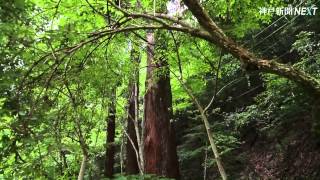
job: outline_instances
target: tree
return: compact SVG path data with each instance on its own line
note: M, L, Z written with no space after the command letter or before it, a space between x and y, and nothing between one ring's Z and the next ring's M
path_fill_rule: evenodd
M102 31L95 34L95 36L102 36L129 31L133 31L143 29L163 29L179 31L208 41L215 44L234 56L241 62L244 70L251 71L258 71L275 74L289 79L301 85L311 94L318 97L320 93L320 83L312 77L304 72L284 64L280 64L273 60L269 60L258 58L246 49L239 46L223 32L209 16L197 0L184 0L184 2L188 8L197 19L199 23L204 29L195 28L178 18L174 18L163 14L148 14L132 13L120 8L109 1L116 9L120 11L128 18L147 19L145 20L153 21L160 24L160 25L131 26L115 29Z
M128 108L127 127L128 137L126 145L126 173L129 174L138 174L139 172L139 167L138 162L140 157L139 155L141 151L140 148L141 148L139 143L138 145L138 141L137 138L138 138L142 139L136 134L140 134L136 132L139 131L138 119L139 115L138 113L139 111L139 103L138 99L139 93L139 66L140 56L137 51L133 48L132 48L131 52L131 56L134 67L133 77L129 84L129 98L128 102L129 106ZM131 142L129 138L130 137L133 142L133 145ZM135 148L137 151L139 152L135 152ZM141 167L141 162L140 165Z
M225 35L222 29L219 28L209 16L207 12L201 7L200 3L196 0L184 0L184 2L188 8L197 19L199 23L211 36L210 41L221 47L234 56L239 59L242 64L243 68L248 71L254 71L258 70L263 72L272 73L285 77L301 85L311 94L317 97L320 95L320 84L317 80L303 72L295 69L292 67L281 64L271 60L260 59L258 58L247 50L238 46L235 42Z
M12 2L0 4L0 23L0 51L1 56L0 73L0 170L0 179L30 178L83 179L87 177L99 179L103 176L111 177L115 174L122 173L124 163L123 136L127 136L126 149L126 174L141 174L133 177L149 177L148 173L179 179L179 166L184 168L186 159L208 149L206 144L209 140L213 154L208 153L205 167L217 165L223 179L227 178L224 168L228 171L228 178L233 179L234 172L230 166L230 161L237 162L237 155L231 156L229 144L237 144L242 131L238 129L259 119L268 127L276 125L290 112L295 115L310 113L315 122L319 120L320 86L319 79L319 52L314 50L320 46L316 35L312 35L311 31L319 32L317 17L310 17L315 25L305 25L302 18L296 23L308 30L310 39L302 37L296 48L307 53L279 63L268 50L278 48L272 43L267 43L257 51L245 48L239 43L248 40L253 34L252 30L257 30L276 17L258 15L257 7L262 6L284 5L288 3L278 0L269 2L241 0L213 1L184 0L185 7L179 0L159 1L134 0L130 1L96 0L75 1L47 0L16 0ZM139 116L139 89L146 88L144 99L144 114ZM175 130L172 122L179 127L178 134L180 166L178 162L175 140ZM182 150L187 143L181 138L181 134L191 142L196 142L187 152ZM241 69L247 72L248 78L252 74L262 76L254 83L250 83L251 78L246 79ZM136 65L135 49L141 53L141 65ZM121 140L119 163L115 146ZM147 70L146 87L138 82L144 80L145 67ZM218 62L217 58L220 50L227 53ZM285 39L286 46L280 49L288 50L291 43ZM175 7L167 8L169 3L179 6L177 14ZM250 97L250 102L242 103L244 97ZM136 47L131 49L126 46L132 42ZM289 80L297 83L301 88L296 88ZM310 104L316 100L312 113ZM256 83L260 91L250 86ZM215 92L211 100L206 97L213 95L212 88ZM303 123L308 124L309 114ZM316 129L320 126L316 124L310 125ZM224 90L221 94L217 93L217 89ZM261 58L260 53L270 59ZM290 28L297 32L299 27ZM280 19L271 24L281 23ZM308 92L303 94L302 87ZM180 123L180 119L189 120ZM218 175L217 171L213 170L214 175ZM182 113L181 118L175 115Z
M147 48L147 66L146 91L144 103L145 107L144 111L145 121L144 158L145 156L145 169L146 173L156 174L162 176L179 179L179 168L175 142L174 131L170 122L172 110L170 79L166 59L161 55L156 55L157 51L157 47L161 49L161 42L155 42L154 32L147 32L147 39L148 43ZM156 59L155 57L161 57Z
M114 170L115 154L115 132L116 126L115 128L116 114L116 89L115 87L112 91L110 103L109 108L109 115L107 119L107 128L106 135L107 133L106 146L106 151L105 170L105 176L109 178L112 178L114 174Z

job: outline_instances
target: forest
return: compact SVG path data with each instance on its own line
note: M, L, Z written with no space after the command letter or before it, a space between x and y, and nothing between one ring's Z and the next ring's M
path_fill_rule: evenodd
M237 180L320 179L320 19L319 0L0 0L0 179L9 180L62 180L67 179L90 180L161 180Z

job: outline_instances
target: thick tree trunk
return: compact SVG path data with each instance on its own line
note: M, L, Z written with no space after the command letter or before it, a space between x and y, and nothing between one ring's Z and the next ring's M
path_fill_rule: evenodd
M145 102L144 101L145 109L145 133L144 146L145 168L146 173L154 174L166 177L179 179L179 168L174 135L174 131L170 123L171 114L172 114L171 90L169 72L167 69L167 61L159 59L155 60L154 55L155 51L154 44L154 33L150 31L147 35L148 44L147 49L147 62L148 66L147 71L146 87Z
M116 90L114 89L112 93L111 102L109 108L109 113L107 121L107 131L106 152L105 171L105 176L109 178L112 178L114 173L114 169L115 149L114 145L115 135L115 130L116 106L115 101L116 94Z

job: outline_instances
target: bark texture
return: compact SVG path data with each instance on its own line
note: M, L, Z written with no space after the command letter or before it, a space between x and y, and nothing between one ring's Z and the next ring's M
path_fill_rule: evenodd
M112 178L114 173L114 169L115 149L114 145L115 135L115 121L116 115L115 117L116 111L116 106L115 101L116 93L115 88L112 93L111 103L110 104L109 109L109 113L107 121L107 132L106 151L105 170L105 176L109 178Z
M171 178L180 179L177 153L176 149L174 129L171 127L170 120L172 113L172 100L169 71L166 71L167 67L167 62L162 59L155 59L155 49L154 32L148 32L147 35L148 44L147 49L147 62L148 66L147 69L146 90L144 106L145 104L145 134L144 145L145 167L145 172Z

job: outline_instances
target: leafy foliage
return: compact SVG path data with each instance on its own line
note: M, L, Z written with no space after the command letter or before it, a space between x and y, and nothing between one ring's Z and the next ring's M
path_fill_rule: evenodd
M114 89L116 89L116 140L115 144L117 152L115 169L117 174L114 179L158 179L152 175L138 176L124 176L124 148L129 90L128 86L134 77L134 70L138 66L140 75L139 79L140 99L139 119L143 120L143 97L147 89L145 85L147 60L145 36L148 30L142 29L97 37L106 27L115 29L128 24L135 26L153 24L139 19L131 19L127 22L122 22L123 14L104 0L88 0L84 1L64 0L16 0L0 2L0 142L0 179L75 179L78 175L85 148L89 156L85 178L103 178L104 162L106 147L106 136L105 127L108 120L108 111ZM204 107L210 104L205 114L209 119L214 138L223 159L228 159L244 145L243 131L252 127L260 133L275 134L272 130L287 122L294 122L294 118L311 110L311 100L301 88L286 79L273 75L247 74L242 71L240 63L229 54L207 42L184 33L162 29L157 32L156 59L167 59L169 69L156 71L160 74L170 74L173 108L172 122L177 129L178 149L183 176L198 179L203 173L202 168L215 169L215 160L210 151L203 124L194 103L180 82L182 80ZM275 17L259 15L258 7L282 5L286 3L279 0L266 1L238 0L220 1L206 0L201 2L209 14L225 31L239 42L248 42L248 37L252 37L269 25ZM298 57L296 61L289 62L296 68L310 74L316 79L320 79L320 66L319 36L316 28L312 31L305 30L295 34L290 53ZM132 1L116 1L126 10L144 14L165 12L167 1L130 0ZM184 12L183 19L194 27L199 26L190 12ZM140 63L132 61L132 56L138 56ZM278 47L269 42L264 46ZM218 174L212 169L211 175ZM318 22L315 16L313 22ZM132 55L132 48L136 54Z

